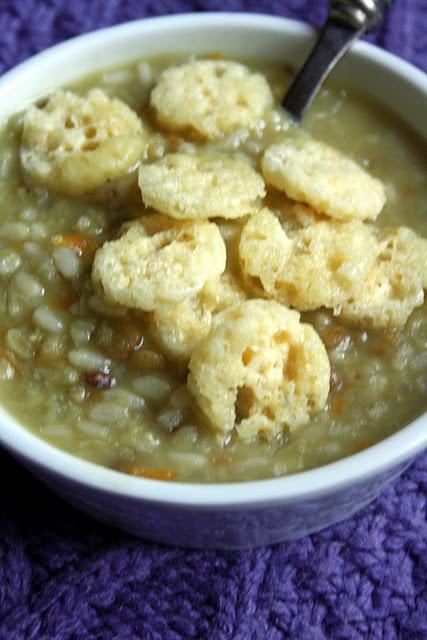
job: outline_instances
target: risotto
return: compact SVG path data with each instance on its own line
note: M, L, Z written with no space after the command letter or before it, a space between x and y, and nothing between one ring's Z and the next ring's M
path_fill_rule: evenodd
M328 85L320 92L300 129L293 125L279 106L294 70L270 63L225 61L219 53L201 57L166 56L95 74L34 104L5 123L0 135L0 403L37 436L72 454L122 472L155 479L200 482L242 481L280 476L323 465L373 445L425 411L427 394L427 308L423 298L427 282L427 183L424 148L411 131L382 108L346 87Z

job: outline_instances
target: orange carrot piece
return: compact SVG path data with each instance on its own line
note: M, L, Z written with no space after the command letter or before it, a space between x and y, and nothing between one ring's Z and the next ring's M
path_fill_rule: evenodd
M148 469L135 466L124 471L127 473L134 476L147 478L156 480L171 481L175 480L177 477L176 471L169 469Z
M385 356L385 350L379 347L373 347L369 349L369 353L374 356L376 357L380 357L380 358Z
M221 60L225 57L224 56L221 52L212 52L205 56L209 59L214 60Z
M338 325L328 328L322 336L322 339L327 349L331 349L335 348L342 343L351 341L351 337L348 331L345 327Z
M344 408L344 402L342 397L336 397L332 402L331 407L332 411L337 414L341 414L343 412Z
M387 330L382 330L380 333L381 337L387 342L393 344L396 340L397 334L396 330L390 329L385 329Z
M3 351L5 350L1 350L0 353L0 358L2 358L8 362L15 370L17 375L20 375L21 371L21 369L11 352L9 350Z
M52 305L55 309L60 310L65 310L67 309L73 304L79 300L80 296L77 291L73 293L68 296L65 296L54 301L53 305Z
M55 247L60 247L64 246L73 248L81 255L91 255L99 248L99 242L92 237L77 233L72 233L68 234L61 234L51 237L51 245Z
M223 454L214 455L212 458L212 463L219 466L227 465L231 463L232 459L229 455L222 453Z
M180 137L175 134L170 134L168 137L168 150L173 153L177 152L179 148L181 140Z

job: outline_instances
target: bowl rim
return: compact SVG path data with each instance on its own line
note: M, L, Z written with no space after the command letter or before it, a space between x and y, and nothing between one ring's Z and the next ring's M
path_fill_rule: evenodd
M365 450L320 467L280 477L260 480L205 484L201 483L171 482L135 477L92 463L57 448L30 432L2 407L0 407L0 443L28 466L36 465L41 474L52 472L65 480L71 480L90 488L148 502L203 508L223 508L260 507L269 504L282 504L320 496L348 488L407 462L427 446L427 411L395 433ZM207 12L198 14L183 14L142 19L98 30L69 39L35 55L4 74L0 79L0 96L14 87L36 67L48 64L52 57L72 55L76 48L116 39L120 40L126 35L159 28L173 30L189 26L216 29L232 29L236 27L256 30L263 29L285 34L290 32L306 38L313 35L313 28L300 21L254 13ZM427 95L427 75L406 61L369 43L362 41L353 46L350 55L368 59L402 76Z

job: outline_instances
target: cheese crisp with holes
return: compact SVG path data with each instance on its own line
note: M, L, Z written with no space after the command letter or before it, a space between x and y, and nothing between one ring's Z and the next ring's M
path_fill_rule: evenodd
M201 291L194 296L188 297L180 303L163 305L153 313L152 334L157 343L163 348L168 355L175 360L188 361L194 348L209 332L212 324L213 318L226 308L244 300L245 296L235 280L229 273L225 273L218 279L208 281Z
M212 331L195 349L190 359L188 385L199 405L215 429L224 434L235 431L242 440L250 441L259 437L270 439L280 435L284 429L292 432L307 422L311 416L324 408L329 391L330 366L325 348L319 336L311 325L301 323L299 314L275 302L254 299L228 309L215 319Z
M96 285L110 302L115 302L131 308L151 311L167 303L178 302L200 291L208 280L221 274L225 268L226 255L225 246L218 228L215 224L204 221L178 222L159 214L145 217L129 224L120 238L114 241L105 243L95 256L92 275Z
M266 194L263 179L248 163L222 155L190 155L177 153L168 155L153 164L141 166L139 172L139 184L145 205L178 219L189 219L221 217L230 219L252 214L260 208L260 199Z
M337 219L346 221L354 219L375 219L381 211L386 201L385 190L381 181L371 176L352 160L326 144L302 136L296 139L290 138L280 144L274 144L267 149L262 160L262 172L266 183L271 185L282 191L290 198L308 204L316 211Z
M249 220L243 228L240 240L239 252L242 271L249 283L260 285L267 296L278 300L301 311L315 310L321 307L338 308L357 291L374 262L376 246L376 241L371 229L361 222L341 223L323 221L286 233L275 215L266 208Z
M272 93L266 80L261 74L252 72L245 66L235 62L223 61L201 60L166 69L160 76L158 83L151 93L151 104L156 110L158 121L167 128L179 131L189 130L209 139L215 139L240 128L254 128L272 104Z
M363 284L352 297L342 307L342 317L364 328L376 328L399 327L404 326L413 310L424 303L424 293L423 289L427 288L427 240L421 238L410 229L403 227L387 230L380 233L374 264Z
M25 113L23 127L21 153L21 161L25 172L30 180L55 192L69 196L75 196L85 194L123 176L139 162L147 147L149 137L136 113L121 100L109 97L100 89L92 89L84 98L71 92L58 91L51 96L43 106L32 105Z

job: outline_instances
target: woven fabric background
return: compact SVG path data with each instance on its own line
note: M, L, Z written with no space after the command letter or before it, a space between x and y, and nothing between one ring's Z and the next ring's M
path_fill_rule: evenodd
M209 552L177 550L140 541L97 524L56 499L5 454L0 453L0 640L425 640L427 636L427 455L422 456L383 496L350 520L297 542L245 552ZM320 26L328 8L324 0L71 0L0 0L0 73L42 49L71 36L127 20L160 14L211 10L254 11L299 18ZM370 39L423 68L427 68L427 0L398 0L381 27Z

